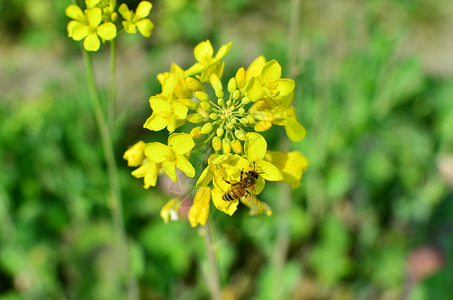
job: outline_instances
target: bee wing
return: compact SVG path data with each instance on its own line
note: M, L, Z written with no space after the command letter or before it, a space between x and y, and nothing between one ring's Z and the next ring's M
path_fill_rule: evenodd
M259 201L257 198L255 188L252 188L248 190L249 194L247 194L246 198L247 198L250 208L250 215L255 215L259 213Z

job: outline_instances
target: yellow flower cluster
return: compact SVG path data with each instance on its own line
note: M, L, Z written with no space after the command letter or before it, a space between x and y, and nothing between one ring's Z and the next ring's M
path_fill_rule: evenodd
M154 187L161 169L175 182L177 181L176 167L190 177L195 177L197 172L189 160L192 152L201 151L208 154L207 165L197 177L196 185L198 189L188 215L191 226L204 225L208 217L211 199L217 209L232 216L240 202L249 207L251 215L263 213L269 215L273 212L267 204L258 200L257 195L264 189L265 181L282 181L295 188L299 186L302 175L308 167L308 160L298 151L288 152L268 151L266 139L258 132L269 130L273 125L284 126L288 137L293 141L301 141L305 135L305 129L297 120L294 108L291 104L294 94L295 84L293 80L281 77L281 67L276 60L267 61L263 56L257 57L247 69L241 67L233 77L229 79L225 90L222 81L225 64L222 60L229 51L231 44L223 45L215 55L209 40L196 45L194 52L196 63L186 70L173 63L170 72L157 75L162 87L162 93L150 97L149 102L153 112L143 126L151 131L159 131L166 128L170 134L167 145L155 142L147 143L140 141L125 152L124 157L130 166L139 167L131 173L138 178L144 178L144 188ZM172 199L162 208L161 215L165 222L176 219L181 204L179 199ZM190 133L174 133L179 128L184 128Z
M84 40L83 44L86 51L97 51L100 47L100 40L105 41L113 40L117 35L118 30L115 24L118 18L116 10L116 0L85 0L86 9L85 10L74 4L69 5L65 11L66 15L72 19L67 26L68 36L77 41ZM121 4L118 11L123 18L122 25L124 30L128 33L136 33L137 29L144 37L150 37L153 28L153 24L150 20L146 18L150 12L153 5L147 1L141 1L138 6L135 13L129 10L125 3Z

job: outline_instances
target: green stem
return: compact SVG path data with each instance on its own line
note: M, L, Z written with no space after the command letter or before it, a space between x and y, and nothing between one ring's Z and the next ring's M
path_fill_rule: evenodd
M83 56L84 56L88 86L94 109L96 121L101 137L102 144L106 161L111 194L110 197L111 202L110 206L116 234L117 234L118 250L118 258L121 265L125 267L127 276L128 286L128 300L139 300L137 283L133 272L129 257L126 234L124 226L123 214L120 189L119 181L117 175L117 169L110 132L101 107L100 99L95 80L92 62L90 54L86 51L82 50Z
M110 130L112 130L114 121L115 120L116 100L116 91L117 93L115 80L116 78L116 46L115 39L114 39L110 41L110 72L109 87L108 110L108 123Z
M207 273L205 276L206 281L211 295L210 300L222 300L221 291L220 279L217 261L217 254L216 250L217 248L214 242L214 234L212 224L210 224L210 219L205 225L201 228L199 232L203 239L205 248L206 256L208 267Z
M290 240L290 232L289 215L291 203L292 192L289 185L282 183L280 185L280 199L278 209L277 235L272 258L272 265L274 280L274 288L270 299L287 299L283 287L284 285L282 281L284 277L284 271ZM300 0L291 0L290 7L291 14L290 17L289 32L288 36L289 40L288 66L289 70L289 78L295 78L297 54L297 48L299 37ZM290 143L285 133L282 133L281 143L280 141L281 150L286 152L290 150Z

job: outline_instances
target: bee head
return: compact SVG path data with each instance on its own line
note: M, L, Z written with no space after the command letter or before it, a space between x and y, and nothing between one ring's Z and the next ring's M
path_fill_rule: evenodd
M250 171L249 170L248 175L255 178L256 179L257 179L259 175L258 172L254 171Z

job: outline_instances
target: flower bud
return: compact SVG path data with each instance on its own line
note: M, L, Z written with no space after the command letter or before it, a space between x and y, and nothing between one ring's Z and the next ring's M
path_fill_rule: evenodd
M235 129L234 135L235 135L237 139L241 140L245 140L246 134L242 129L237 129L236 131Z
M224 98L219 98L217 102L218 102L218 105L223 106L225 105L225 103L223 99Z
M216 120L218 119L218 115L215 113L211 113L209 117L211 118L209 119Z
M238 109L238 111L240 114L244 114L245 113L245 109L242 107Z
M203 134L207 134L209 133L213 130L213 126L212 123L206 123L206 125L205 123L201 129L201 133Z
M256 121L254 115L250 114L248 115L247 116L247 117L249 124L254 124Z
M243 150L241 142L238 140L233 140L231 143L231 147L234 152L239 154L242 153Z
M227 106L230 106L232 104L231 100L227 100L226 103Z
M195 101L190 99L184 98L179 98L181 99L177 99L186 106L187 106L187 108L191 110L195 110L197 107L198 103Z
M208 101L209 99L209 95L202 91L197 91L196 90L195 95L200 101Z
M210 82L215 91L219 90L223 90L223 87L221 82L217 74L213 73L210 77Z
M242 101L241 102L245 105L251 102L251 100L247 97L243 97Z
M191 77L187 77L186 79L186 83L188 87L191 91L204 91L204 88L202 84L197 80Z
M212 146L215 151L219 151L221 149L222 145L221 139L217 136L212 139Z
M194 113L192 114L191 114L187 116L187 120L191 123L199 123L203 121L203 116L198 113Z
M210 109L210 105L209 102L205 101L202 101L200 104L201 108L207 111L211 110Z
M247 125L248 123L248 119L244 117L245 118L241 118L240 121L243 125Z
M216 133L218 137L221 137L224 133L224 129L222 127L218 127L220 128L217 128Z
M202 127L198 126L194 128L193 128L190 133L190 136L194 139L199 139L197 138L201 137L201 128Z
M235 100L239 99L241 95L239 90L235 90L232 95L233 95L233 99Z
M240 90L245 84L245 77L246 75L245 70L242 66L237 72L235 77L237 85L237 86Z
M223 90L219 89L217 89L215 90L215 94L218 98L222 98L224 97L224 93Z
M222 149L224 153L230 153L231 151L231 142L229 138L223 138L222 141Z
M228 83L228 91L230 94L234 92L237 88L236 81L234 77L230 79Z

